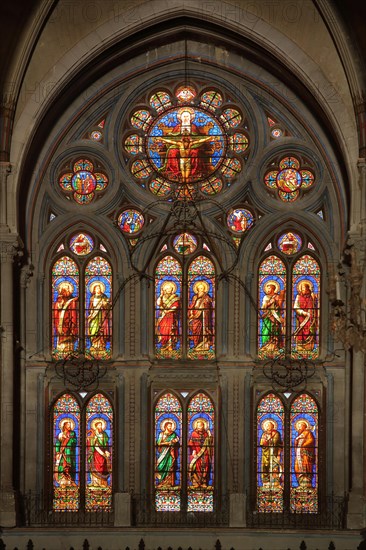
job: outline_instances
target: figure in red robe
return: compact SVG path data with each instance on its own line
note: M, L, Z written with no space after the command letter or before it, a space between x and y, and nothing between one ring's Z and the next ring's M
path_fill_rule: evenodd
M206 421L199 419L195 421L194 429L191 434L188 442L189 454L189 476L192 487L201 488L205 488L209 487L212 466L213 448L213 439L211 433L206 427Z
M69 281L64 281L59 285L58 292L58 296L54 305L53 311L54 333L56 336L56 341L55 350L63 353L72 352L78 335L78 298L73 296L73 286Z
M205 281L200 281L194 284L194 291L195 293L189 306L188 316L189 320L189 336L194 345L194 350L209 350L213 343L214 338L213 315L213 303L212 299L208 293L209 289L209 284Z
M299 285L299 292L295 299L294 308L297 320L297 327L294 333L294 335L297 345L297 349L300 351L312 351L316 345L317 337L317 315L318 311L316 295L312 291L312 284L308 281L301 281Z
M159 316L156 323L156 330L157 338L162 350L175 350L179 341L180 299L176 293L177 287L173 281L166 281L161 286L161 292L156 304L159 312Z
M296 422L296 428L298 432L298 436L296 437L294 442L295 450L295 474L300 486L304 488L312 488L313 470L315 462L315 439L313 434L309 428L308 422L305 420L300 420Z

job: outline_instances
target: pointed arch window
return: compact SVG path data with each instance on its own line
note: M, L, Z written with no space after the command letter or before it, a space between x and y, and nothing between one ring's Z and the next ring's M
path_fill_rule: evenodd
M270 392L260 399L257 405L256 415L256 510L260 513L282 513L288 509L291 513L314 514L318 513L319 492L318 457L319 408L314 398L309 394L304 392L294 397L290 403L285 403L276 393Z
M91 397L84 405L80 405L78 397L69 393L65 393L57 399L52 408L52 480L53 490L52 509L57 512L86 510L87 511L110 511L112 507L113 421L113 411L111 402L104 394L98 393Z
M169 391L157 398L154 410L154 438L155 442L154 465L155 508L157 512L176 512L181 511L212 512L214 508L215 472L215 448L214 444L215 430L215 411L212 399L204 392L199 392L186 399Z
M192 360L199 359L212 359L215 355L215 268L213 262L206 256L200 255L190 261L184 270L181 261L170 255L166 255L159 262L155 270L155 354L159 358L179 359L185 357ZM182 254L190 253L190 246L186 243L186 247L182 245Z
M76 259L65 255L55 261L52 267L51 283L52 287L52 338L51 347L53 359L63 359L77 350L86 352L96 359L108 360L112 355L112 268L107 259L100 255L94 256L86 264L82 261L84 254L75 251Z
M301 256L295 261L284 262L278 254L271 254L260 263L258 278L258 302L259 306L258 325L258 356L262 359L282 357L288 354L297 359L316 359L319 355L320 284L321 274L319 263L312 255L305 254ZM296 246L292 252L282 251L286 255L296 253Z

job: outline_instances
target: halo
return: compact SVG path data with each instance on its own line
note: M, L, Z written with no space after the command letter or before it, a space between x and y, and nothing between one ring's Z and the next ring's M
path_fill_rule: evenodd
M65 281L65 280L58 285L57 289L58 293L60 293L62 288L69 287L70 290L71 288L71 293L72 295L75 289L74 285L69 281Z
M165 418L161 421L160 426L160 430L163 431L165 430L165 427L167 423L171 423L172 425L172 431L175 431L176 429L176 422L171 418Z
M65 417L61 419L59 423L59 427L60 431L63 431L63 426L65 422L69 422L70 424L71 430L74 430L75 426L75 420L72 418L69 417L65 418Z
M192 107L180 107L182 108L178 109L177 116L178 120L182 121L181 120L181 117L182 113L188 111L191 115L191 122L194 118L196 113Z
M199 422L203 422L206 431L207 431L209 427L209 423L207 419L205 418L200 417L195 420L192 425L193 425L194 430L196 430L198 421Z
M268 280L263 284L264 290L267 286L268 285L274 285L275 287L275 291L277 294L280 290L280 286L278 282L279 281L273 280Z
M162 290L167 286L169 285L173 287L173 292L175 293L177 290L177 286L175 282L170 280L166 280L161 286L161 290Z
M96 424L98 423L102 423L102 428L103 432L105 430L107 426L107 422L102 418L96 418L92 420L91 424L91 428L95 431L96 431Z
M199 285L203 285L206 293L209 291L209 284L204 280L198 280L193 286L193 290L196 295L197 293L197 286Z
M309 422L309 421L304 418L300 418L302 419L297 420L295 424L295 427L298 432L298 427L299 423L303 423L306 424L306 428L309 430L312 430L312 428Z
M298 292L300 292L300 286L303 284L301 283L305 283L309 284L311 292L313 292L313 282L311 280L305 279L301 279L298 283L296 287Z
M266 418L261 424L262 430L265 431L266 431L266 427L269 421L270 422L272 423L274 427L273 429L276 429L277 431L278 425L277 421L271 418Z
M94 288L98 285L100 286L102 294L103 293L104 293L106 289L106 288L105 284L101 281L97 280L97 281L92 282L89 287L89 289L92 295L94 292Z

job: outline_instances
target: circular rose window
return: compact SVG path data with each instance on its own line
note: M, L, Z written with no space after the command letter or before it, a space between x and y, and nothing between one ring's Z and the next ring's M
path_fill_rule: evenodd
M232 100L216 90L207 90L200 93L193 87L178 86L175 94L165 91L158 91L151 95L145 107L132 112L129 123L131 130L124 136L123 147L130 157L129 168L137 183L160 198L170 198L183 200L202 198L219 193L230 185L243 168L244 160L243 155L248 147L247 128L239 128L244 124L243 117L239 110L228 104Z

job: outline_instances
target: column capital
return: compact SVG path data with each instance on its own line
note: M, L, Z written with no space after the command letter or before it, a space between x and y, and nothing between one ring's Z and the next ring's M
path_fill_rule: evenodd
M13 235L7 235L8 238L2 238L0 233L0 263L12 263L17 255L22 257L23 253L20 249L22 246L17 237Z

